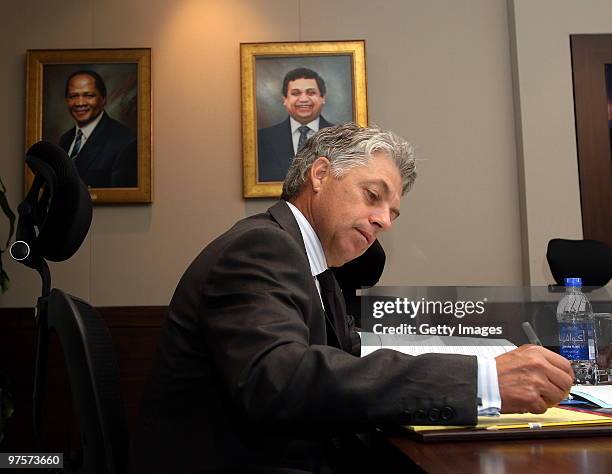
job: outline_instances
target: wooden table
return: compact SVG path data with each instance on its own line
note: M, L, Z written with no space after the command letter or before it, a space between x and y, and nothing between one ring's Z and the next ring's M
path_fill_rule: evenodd
M605 474L612 474L612 437L601 437L506 441L492 441L441 443L422 443L402 436L377 433L378 440L369 439L369 443L376 443L377 447L385 447L384 455L389 459L395 457L394 461L390 462L389 472L410 472L405 470L410 465L428 473L508 474L512 473L529 474L545 473L550 474ZM398 461L402 455L408 463L400 467Z

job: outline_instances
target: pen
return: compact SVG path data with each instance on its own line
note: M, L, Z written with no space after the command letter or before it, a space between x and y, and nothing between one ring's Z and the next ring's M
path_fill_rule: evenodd
M522 325L523 330L531 344L542 346L542 344L529 322L523 322Z
M612 422L612 419L608 420L590 420L567 422L555 422L549 423L545 422L541 423L531 423L507 425L494 425L486 427L486 430L492 431L510 429L537 429L553 427L569 427L581 425L604 425Z

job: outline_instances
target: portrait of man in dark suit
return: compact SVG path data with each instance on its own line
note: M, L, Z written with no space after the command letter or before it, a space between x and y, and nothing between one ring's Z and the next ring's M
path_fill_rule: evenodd
M258 130L258 175L260 181L282 181L285 177L290 164L299 149L307 139L320 129L334 125L321 115L326 102L326 85L324 79L314 70L303 67L299 67L288 72L284 78L282 88L282 103L288 114L287 118L278 124Z
M241 43L242 122L243 166L243 197L276 197L280 195L283 180L300 147L317 132L333 125L351 122L367 125L367 108L364 48L364 41L341 42L273 43Z
M133 130L111 117L105 110L107 99L107 89L103 78L96 71L83 69L72 73L66 81L64 98L69 112L74 122L73 126L60 136L59 144L73 160L82 179L89 187L98 188L121 187L136 187L138 182L137 139Z

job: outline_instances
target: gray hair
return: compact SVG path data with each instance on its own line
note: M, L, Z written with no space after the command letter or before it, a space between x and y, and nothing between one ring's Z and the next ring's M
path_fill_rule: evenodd
M311 137L298 152L291 164L283 184L281 199L290 200L298 196L307 179L307 175L314 161L319 157L325 157L331 162L331 173L334 178L340 178L353 168L367 165L374 155L378 153L383 153L393 160L399 171L402 179L402 195L409 191L416 178L414 147L406 141L392 132L382 130L376 127L361 127L351 122L322 129Z

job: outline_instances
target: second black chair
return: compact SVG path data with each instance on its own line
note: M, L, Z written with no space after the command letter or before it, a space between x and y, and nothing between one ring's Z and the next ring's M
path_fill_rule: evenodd
M556 238L549 241L546 255L549 266L557 285L564 286L564 278L577 277L582 278L583 286L588 287L600 287L606 285L612 277L612 248L603 242L595 240L573 240Z

